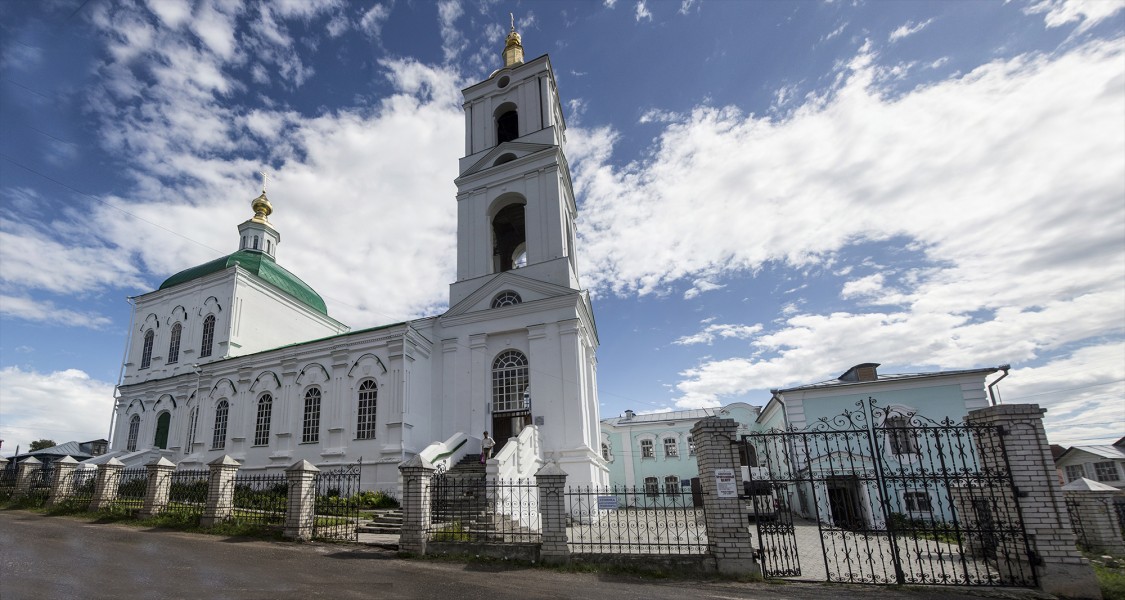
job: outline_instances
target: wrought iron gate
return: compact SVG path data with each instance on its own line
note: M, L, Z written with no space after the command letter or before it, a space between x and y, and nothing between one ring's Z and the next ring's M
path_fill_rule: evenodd
M871 397L834 418L821 418L804 429L776 430L742 436L742 450L749 459L751 479L746 485L747 511L756 524L758 553L765 577L797 577L843 583L1035 586L1029 545L1020 514L1019 499L1010 477L1003 429L991 426L970 426L947 419L939 423L893 408L883 408Z
M343 541L358 541L358 530L362 500L361 489L362 457L359 461L336 469L317 473L314 485L316 495L313 528L315 538Z

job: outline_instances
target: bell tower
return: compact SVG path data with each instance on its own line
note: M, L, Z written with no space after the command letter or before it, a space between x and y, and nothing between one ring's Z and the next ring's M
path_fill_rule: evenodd
M473 292L499 273L516 270L521 276L580 290L574 250L576 207L569 169L564 155L565 125L553 70L546 55L525 62L521 36L512 25L502 53L503 66L485 80L463 90L466 131L466 155L460 160L459 177L455 180L458 190L458 248L457 281L451 285L450 307Z

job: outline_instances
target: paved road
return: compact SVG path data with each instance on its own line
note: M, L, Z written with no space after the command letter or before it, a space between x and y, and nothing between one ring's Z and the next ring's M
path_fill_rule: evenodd
M981 598L951 589L919 590L864 586L848 587L807 584L748 584L732 582L667 581L517 567L500 564L469 564L431 560L401 560L389 551L356 545L300 544L229 538L107 524L96 524L64 517L47 517L20 511L0 511L0 597L5 600L42 599L158 598L273 599L285 598L378 599L410 598L483 599L587 598L600 600L759 599L826 599L861 595L876 600L905 599L924 600ZM1030 599L1027 593L1015 593L1012 598Z

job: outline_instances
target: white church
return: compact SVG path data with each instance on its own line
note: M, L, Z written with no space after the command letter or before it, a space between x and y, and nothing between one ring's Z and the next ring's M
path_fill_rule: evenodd
M542 462L556 461L576 484L606 484L608 468L599 452L599 408L596 377L597 332L589 296L579 283L575 253L576 204L564 151L565 125L553 71L547 55L525 62L520 37L513 27L503 51L504 67L463 91L467 147L456 178L458 211L457 275L449 290L449 310L440 315L355 331L329 316L322 297L278 262L281 233L268 221L273 209L264 192L252 201L253 217L238 225L237 252L170 276L157 290L133 298L134 314L108 454L128 464L143 464L161 454L184 468L200 468L226 454L241 462L243 470L279 471L303 459L325 470L362 461L364 489L399 489L398 463L417 455L445 467L480 451L482 432L489 431L497 444L490 470L500 476L530 476Z

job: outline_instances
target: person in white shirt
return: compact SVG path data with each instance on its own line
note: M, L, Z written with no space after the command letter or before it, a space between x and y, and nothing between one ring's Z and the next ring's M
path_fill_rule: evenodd
M492 450L495 445L495 441L489 436L488 431L484 431L483 433L481 459L480 460L482 464L485 464L487 460L491 457Z

